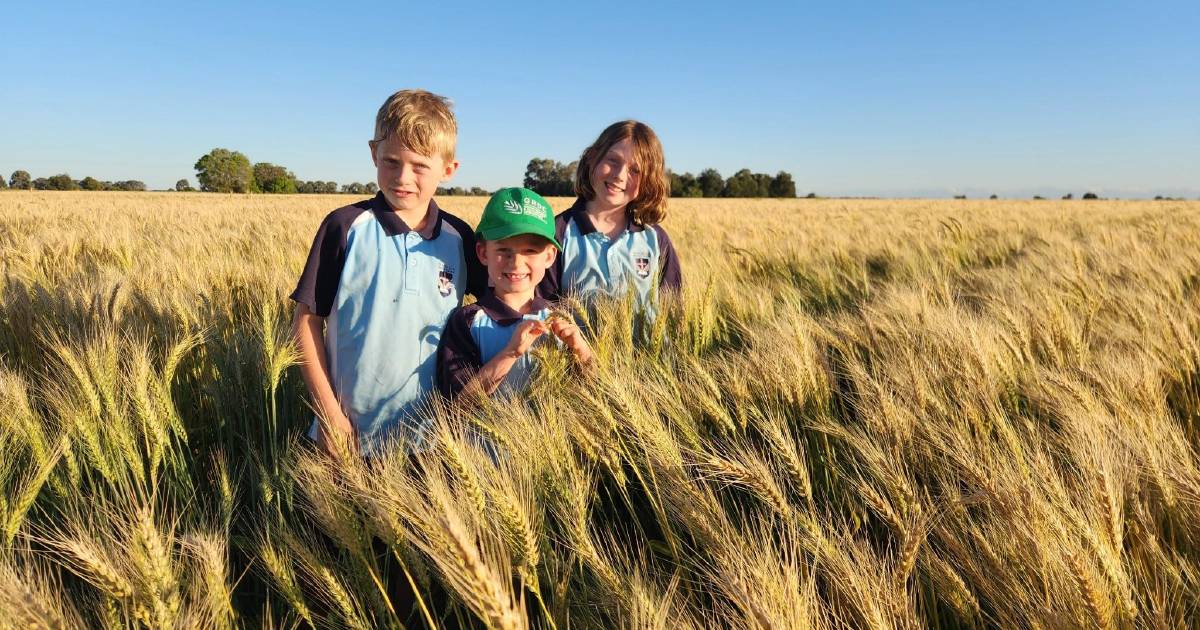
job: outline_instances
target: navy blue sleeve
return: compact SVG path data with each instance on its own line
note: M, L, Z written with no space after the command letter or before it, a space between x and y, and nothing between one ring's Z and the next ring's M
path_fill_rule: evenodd
M477 237L471 227L460 218L444 210L440 210L442 220L450 223L461 237L466 270L466 293L471 295L478 299L484 295L488 287L488 280L486 268L479 259L476 250Z
M669 290L677 292L682 289L682 275L679 257L666 231L659 225L655 224L653 228L657 233L660 249L660 279L659 290Z
M554 263L547 270L542 280L536 288L536 295L548 301L558 301L561 297L561 281L564 264L564 254L560 249L557 253ZM567 220L565 212L555 216L555 238L561 244L565 236Z
M478 299L484 295L488 288L488 279L486 266L480 260L476 250L477 238L474 232L469 231L463 237L463 246L467 269L467 292Z
M460 307L451 312L441 336L436 357L436 378L438 391L448 399L453 399L462 391L482 366L481 353L470 332L470 322L479 307L472 305Z
M328 317L334 302L345 263L348 227L361 210L352 207L335 210L325 218L318 229L296 288L290 296L295 302L306 305L315 314L321 317Z

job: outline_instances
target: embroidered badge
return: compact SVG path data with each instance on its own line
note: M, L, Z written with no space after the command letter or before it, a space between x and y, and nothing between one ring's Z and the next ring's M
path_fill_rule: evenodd
M635 266L635 270L638 276L642 278L647 278L650 274L650 259L645 257L639 257L634 259Z
M443 297L447 297L454 291L453 274L452 270L443 268L439 273L438 278L438 288L439 292Z

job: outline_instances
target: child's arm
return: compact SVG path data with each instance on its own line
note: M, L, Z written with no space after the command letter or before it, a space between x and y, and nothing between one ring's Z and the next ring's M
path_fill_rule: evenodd
M313 313L307 305L298 302L293 327L293 334L301 356L300 367L302 377L308 389L318 418L317 445L330 455L335 455L336 436L348 441L353 453L358 448L351 423L342 411L332 387L324 342L323 318Z
M661 226L656 224L653 228L657 234L660 247L660 271L659 290L679 292L682 286L682 275L680 262L677 252L665 230Z
M566 317L555 317L549 321L550 331L561 340L572 353L578 363L585 368L592 364L594 355L580 329L572 320Z
M489 395L494 393L507 376L518 359L529 351L536 339L549 330L546 324L540 321L532 320L527 320L518 324L509 342L506 347L478 370L470 384L480 387Z

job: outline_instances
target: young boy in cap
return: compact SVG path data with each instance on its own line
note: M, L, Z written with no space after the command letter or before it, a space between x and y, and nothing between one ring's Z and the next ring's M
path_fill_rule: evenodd
M318 417L309 434L332 455L336 443L348 439L351 447L368 456L386 438L399 434L418 446L425 423L420 412L423 399L435 389L434 356L445 319L467 292L479 296L487 283L477 259L474 234L465 222L440 209L432 199L439 184L455 174L456 122L447 99L423 90L401 90L387 99L377 113L374 136L369 144L380 194L334 211L322 221L292 299L297 303L294 333L302 358L301 371Z
M556 239L553 213L548 203L538 194L523 188L508 188L496 192L486 205L477 232L476 253L486 268L492 289L473 304L459 308L451 313L442 335L437 355L438 389L450 399L469 387L479 387L486 394L519 392L528 384L533 363L527 353L539 338L548 333L558 338L581 366L592 362L592 352L579 329L570 318L554 316L547 302L536 295L536 288L557 255L560 245Z

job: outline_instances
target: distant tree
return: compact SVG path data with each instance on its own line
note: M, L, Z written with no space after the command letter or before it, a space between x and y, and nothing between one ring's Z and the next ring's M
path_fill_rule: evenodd
M468 193L473 196L488 196L491 194L485 189L477 186L473 186Z
M807 199L817 199L818 195L814 192L810 192L804 197Z
M1085 193L1082 197L1082 199L1087 200L1094 200L1099 199L1098 195L1090 191Z
M373 195L377 194L378 190L378 186L376 182L368 182L365 186L365 193L368 194Z
M792 198L796 197L796 187L791 174L784 171L779 171L775 177L771 180L769 188L769 196L776 198Z
M193 192L194 188L191 186L189 181L185 178L177 181L174 188L176 191L183 192Z
M724 189L725 181L717 170L709 168L702 171L697 178L697 182L700 188L703 197L720 197Z
M30 175L27 171L21 170L16 170L11 175L9 182L9 186L14 189L28 190L32 188L32 180Z
M42 182L43 190L52 190L63 191L78 190L80 186L67 174L59 174L46 178L40 178L34 182L36 187L37 182Z
M288 171L285 167L265 162L253 164L252 170L254 179L254 188L259 192L271 194L293 194L297 192L295 175Z
M144 182L137 180L121 180L123 181L112 182L106 186L106 190L127 191L146 191L146 186Z
M8 184L6 180L2 177L0 177L0 190L8 188Z
M527 165L523 181L523 186L540 194L549 195L551 190L559 187L558 176L560 163L554 160L543 158L532 158Z
M1044 200L1045 198L1039 195L1034 195L1033 198L1035 200Z
M995 194L991 194L989 198L991 200L997 200L998 198L999 197Z
M690 173L678 174L668 170L667 172L670 185L670 197L701 197L703 193L695 176Z
M1068 193L1062 196L1063 201L1064 200L1069 200L1073 199L1073 195L1072 193Z
M100 191L105 189L104 183L90 176L88 176L78 182L79 187L84 190L93 191Z
M673 197L677 197L681 196L682 188L682 176L667 168L666 173L668 179L669 189L669 196Z
M578 167L578 161L576 160L559 166L557 175L558 187L552 194L552 196L574 196L574 180L576 171Z
M249 159L242 153L222 148L215 148L196 162L195 167L200 188L205 192L246 193L251 191L254 185L254 173Z
M32 180L32 188L36 190L50 190L49 186L48 179L44 177L40 177Z
M749 169L742 169L726 180L724 188L722 192L722 197L745 198L763 196L759 194L759 181Z
M361 195L366 194L366 186L358 182L353 182L355 183L347 184L342 186L342 193Z
M297 192L304 194L334 194L338 192L338 185L334 182L328 182L315 180L309 181L297 182Z
M575 193L573 179L578 163L574 162L563 164L554 160L543 158L533 158L528 162L523 182L523 186L545 196L569 196Z
M964 200L968 198L965 194L961 194L959 195L954 195L954 199L959 200Z
M755 180L757 189L756 192L755 197L770 197L770 185L772 181L772 177L763 173L754 173L753 176Z

